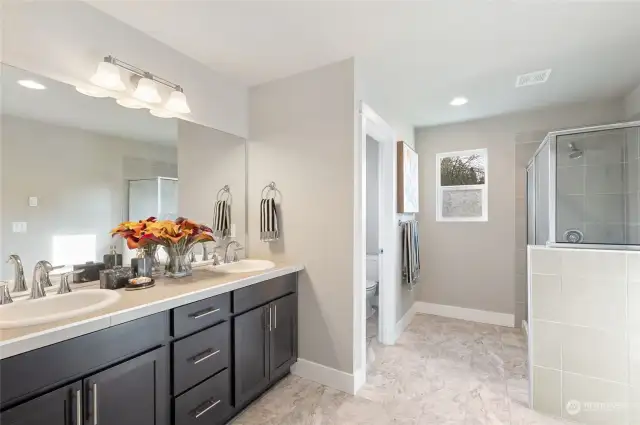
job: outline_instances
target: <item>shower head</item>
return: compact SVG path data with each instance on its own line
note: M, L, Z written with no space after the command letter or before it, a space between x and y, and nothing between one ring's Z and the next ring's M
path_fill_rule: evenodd
M576 148L574 144L575 143L569 143L569 150L570 148L569 157L571 159L578 159L582 157L583 155L583 151Z

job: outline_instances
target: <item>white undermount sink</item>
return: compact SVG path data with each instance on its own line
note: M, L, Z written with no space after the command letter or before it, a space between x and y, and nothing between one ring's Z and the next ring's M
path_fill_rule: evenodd
M227 273L233 274L234 273L246 273L262 271L274 268L276 266L273 262L266 260L260 260L244 259L239 261L220 265L216 266L212 266L211 269L216 272Z
M86 289L64 294L49 294L45 297L33 300L19 300L12 303L0 306L0 329L6 329L46 323L70 318L102 309L116 302L120 297L119 292L103 289Z

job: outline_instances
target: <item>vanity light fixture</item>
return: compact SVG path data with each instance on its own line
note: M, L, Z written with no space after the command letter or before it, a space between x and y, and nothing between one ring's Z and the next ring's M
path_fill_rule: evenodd
M119 67L138 77L132 77L132 82L136 87L132 94L133 99L127 98L117 99L118 104L130 108L153 107L150 105L161 103L162 99L158 89L158 83L167 86L172 90L166 103L163 108L153 108L155 116L164 117L173 117L177 114L187 114L191 112L185 95L181 86L112 56L107 56L98 66L96 74L91 78L91 82L103 88L116 91L125 91L126 87L120 77Z
M141 109L145 107L146 105L142 102L136 99L130 98L121 98L116 100L116 104L117 103L121 106L132 109Z
M122 91L126 90L126 87L120 76L119 68L111 60L111 56L105 58L105 61L99 63L95 74L91 77L90 81L94 84L105 89L116 91Z
M455 106L460 106L464 105L468 103L468 99L464 97L455 97L450 103L450 105Z
M136 89L133 94L133 97L141 101L149 103L160 103L162 99L161 98L156 85L151 74L147 74L149 75L144 77L139 80Z
M165 106L167 110L178 113L187 114L191 112L187 102L186 96L183 92L181 87L179 87L171 93L169 98Z
M22 86L26 88L37 90L42 90L47 89L45 88L47 87L42 84L32 80L18 80L17 83Z

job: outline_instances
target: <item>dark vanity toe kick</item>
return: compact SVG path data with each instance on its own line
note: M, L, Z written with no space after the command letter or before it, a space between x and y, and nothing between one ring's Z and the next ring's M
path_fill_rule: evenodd
M180 396L175 399L174 404L174 423L181 425L193 425L205 423L209 425L213 425L222 424L228 417L232 410L230 396L230 379L229 370L225 369L219 373Z

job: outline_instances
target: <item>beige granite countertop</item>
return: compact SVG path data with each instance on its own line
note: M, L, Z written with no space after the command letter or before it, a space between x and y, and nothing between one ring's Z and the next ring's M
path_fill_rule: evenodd
M32 350L153 314L258 283L284 275L300 271L304 268L299 265L276 264L275 268L259 272L234 274L225 274L205 269L195 269L192 276L179 279L157 278L155 287L139 291L118 290L121 296L115 303L103 309L69 319L37 325L8 329L0 329L0 359L9 357ZM79 290L99 287L97 285L86 286Z

